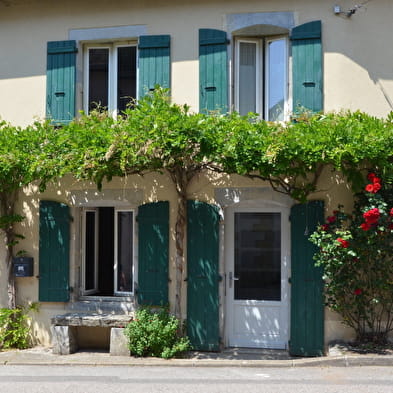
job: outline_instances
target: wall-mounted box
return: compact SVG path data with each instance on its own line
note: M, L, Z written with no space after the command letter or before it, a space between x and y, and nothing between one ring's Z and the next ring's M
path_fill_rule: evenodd
M14 257L13 260L13 268L14 276L17 277L29 277L33 276L34 264L34 259L31 257Z

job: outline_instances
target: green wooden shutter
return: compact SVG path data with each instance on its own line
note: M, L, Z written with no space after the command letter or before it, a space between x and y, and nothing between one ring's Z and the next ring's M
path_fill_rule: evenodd
M309 240L309 236L313 233L318 225L324 221L324 205L322 201L311 201L306 204L300 204L292 206L291 217L291 263L292 267L291 282L291 325L290 354L296 356L322 356L324 353L324 307L323 290L322 269L315 266L315 262L313 258L316 248Z
M69 41L58 41L48 42L47 47L47 90L46 113L47 118L51 119L56 124L65 124L71 121L75 116L75 91L76 59L76 51L77 53L76 41L71 40Z
M219 350L219 297L218 293L219 273L219 216L217 208L206 203L194 201L188 201L187 208L187 273L188 277L187 304L187 326L188 336L194 349L201 350L215 351Z
M39 253L39 300L50 302L65 302L69 301L69 252L70 230L70 216L69 207L64 204L52 201L46 201L44 200L40 202Z
M168 302L168 274L169 252L169 202L165 201L146 204L139 207L137 220L138 224L138 289L137 291L139 304L150 305L166 305Z
M147 92L154 90L155 86L159 85L164 88L170 88L170 35L153 35L151 36L141 36L139 39L139 43L138 47L139 51L139 86L138 88L140 97L144 96Z
M318 112L323 110L323 86L322 63L321 26L321 21L314 21L295 27L291 34L292 50L293 88L293 113L298 112L305 108L314 112Z
M199 29L199 66L200 88L200 100L199 102L200 112L206 113L218 110L223 113L228 112L228 68L227 49L228 41L226 32L213 29Z

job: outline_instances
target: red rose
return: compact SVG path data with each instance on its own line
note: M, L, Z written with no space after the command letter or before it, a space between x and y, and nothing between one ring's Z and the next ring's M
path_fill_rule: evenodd
M393 218L393 208L391 208L390 212L390 216L392 216Z
M334 223L336 221L336 217L334 216L331 216L327 217L328 224L329 223Z
M369 173L367 176L367 178L369 181L373 181L373 179L377 176L373 173Z
M377 193L381 188L381 187L380 183L376 182L378 183L374 183L373 186L373 193Z
M365 231L367 231L372 227L367 223L362 223L360 226L361 229Z
M349 242L348 241L341 238L337 238L336 240L340 243L341 247L346 248L350 247L349 246Z
M358 288L356 288L353 293L356 295L360 295L362 293L362 289Z
M367 184L365 188L366 191L372 193L373 193L374 187L374 185L372 184Z
M380 216L380 212L378 208L373 208L363 214L363 216L367 224L372 225L372 224L376 224Z
M379 183L381 182L381 179L377 177L375 177L371 180L374 184Z
M328 224L323 224L322 226L321 224L321 229L324 231L328 231L330 227L329 226Z
M372 193L377 193L381 188L381 186L379 182L376 182L372 184L367 184L365 188L366 191Z

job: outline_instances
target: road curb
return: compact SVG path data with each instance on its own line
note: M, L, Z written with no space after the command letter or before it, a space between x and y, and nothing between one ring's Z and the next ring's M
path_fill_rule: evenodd
M88 353L68 355L54 355L47 352L42 354L36 353L30 353L21 351L0 352L0 365L26 365L49 366L112 366L145 367L153 366L160 367L248 367L271 368L316 367L344 367L385 366L389 367L393 366L393 355L370 355L348 356L347 355L315 358L305 358L268 360L222 359L172 359L168 360L155 358L134 358L126 356L111 356L105 353Z

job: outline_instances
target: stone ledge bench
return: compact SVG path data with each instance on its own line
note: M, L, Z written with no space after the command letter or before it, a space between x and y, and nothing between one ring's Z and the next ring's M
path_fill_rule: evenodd
M125 315L89 313L66 313L68 314L57 315L51 318L51 326L53 342L53 353L63 355L71 354L78 350L78 344L76 331L77 327L97 327L110 328L110 355L120 356L130 354L127 345L127 340L123 333L125 326L133 319L133 315Z

